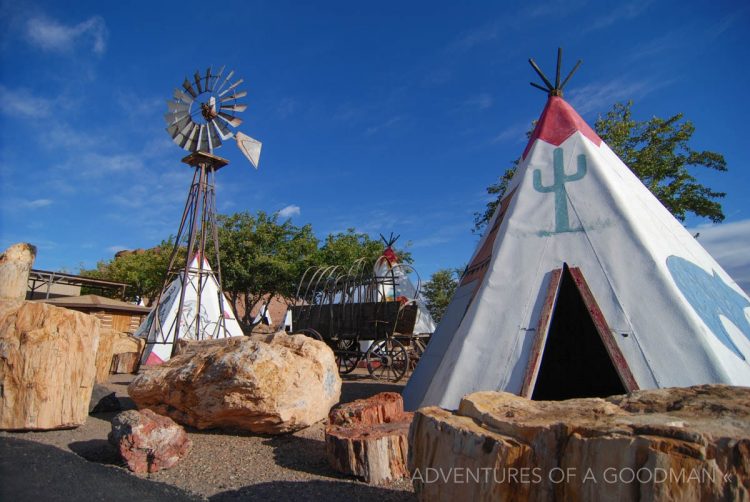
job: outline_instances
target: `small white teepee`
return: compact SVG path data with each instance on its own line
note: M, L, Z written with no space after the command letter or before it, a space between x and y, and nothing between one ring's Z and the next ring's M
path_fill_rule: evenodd
M435 323L422 299L421 295L409 277L409 273L413 270L410 266L401 264L396 254L391 247L393 240L389 244L386 240L387 246L373 267L375 276L381 279L379 283L379 298L389 302L400 298L404 301L413 301L417 306L417 314L413 333L420 334L433 333L436 327Z
M201 273L197 255L191 263L188 281L183 302L183 313L180 320L179 339L202 340L221 338L229 336L243 336L243 333L233 313L229 301L223 296L219 302L219 288L208 261L204 259ZM157 308L154 308L134 335L148 339L141 358L141 365L157 365L170 359L172 353L183 274L179 274L162 294L159 304L158 313L161 329L157 326L151 330ZM195 312L199 289L201 296L200 315Z
M264 303L260 308L258 313L253 320L253 325L256 325L262 323L268 326L273 326L272 318L270 313L268 309L268 305Z
M750 299L705 250L561 97L551 95L508 189L464 273L454 297L403 393L407 410L429 405L456 408L463 395L480 390L501 390L536 399L601 396L641 389L712 383L750 385Z

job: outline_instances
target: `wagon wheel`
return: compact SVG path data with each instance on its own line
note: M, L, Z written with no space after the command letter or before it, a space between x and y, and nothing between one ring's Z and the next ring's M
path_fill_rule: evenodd
M335 354L339 372L342 375L351 373L357 366L362 356L357 343L356 339L341 339L336 342Z
M313 329L309 328L306 328L292 334L301 334L315 339L323 342L323 338L320 334L320 333Z
M365 355L368 371L373 378L381 380L388 380L394 382L398 382L405 374L407 370L409 362L408 354L406 349L399 341L394 338L388 338L374 342Z
M426 349L426 345L420 338L416 337L412 337L410 341L410 345L409 370L414 371L422 355Z

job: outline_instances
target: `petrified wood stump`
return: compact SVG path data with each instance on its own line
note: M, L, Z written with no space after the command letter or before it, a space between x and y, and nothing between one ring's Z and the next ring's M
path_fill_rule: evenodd
M110 373L114 374L135 373L138 367L139 358L140 354L136 352L128 352L113 355L110 369Z
M76 427L84 423L86 419L96 372L95 357L99 343L100 323L94 316L42 303L0 300L0 430L44 430Z
M326 449L329 462L333 468L340 472L363 478L367 483L378 484L407 477L408 434L413 414L403 411L403 401L399 394L391 392L377 394L370 398L343 404L336 407L329 413L329 424L325 430Z
M36 249L33 245L25 243L19 243L11 246L4 251L0 256L0 299L21 300L25 300L30 268L31 270L36 254Z

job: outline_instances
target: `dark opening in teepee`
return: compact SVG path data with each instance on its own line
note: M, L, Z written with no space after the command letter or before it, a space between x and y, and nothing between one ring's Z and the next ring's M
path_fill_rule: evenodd
M532 400L560 400L587 397L604 397L627 392L610 357L579 289L571 275L570 270L566 265L563 270L560 286L552 316L540 367L532 395Z

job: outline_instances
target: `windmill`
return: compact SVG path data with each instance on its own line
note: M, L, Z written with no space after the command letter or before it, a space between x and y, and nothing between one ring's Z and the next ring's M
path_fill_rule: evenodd
M195 171L171 254L162 292L152 313L137 333L148 340L141 361L146 364L162 362L173 355L177 339L184 338L200 340L242 335L241 331L223 294L216 219L215 176L217 171L228 164L228 160L214 155L214 150L233 137L238 147L257 170L262 143L235 129L243 122L236 114L246 110L247 105L240 102L248 93L238 89L244 79L236 79L234 70L224 74L225 66L215 72L210 67L203 73L196 71L192 79L185 78L181 88L175 89L172 99L167 101L168 111L164 116L167 124L166 130L177 145L191 153L181 160ZM185 262L179 259L181 248L186 250Z

